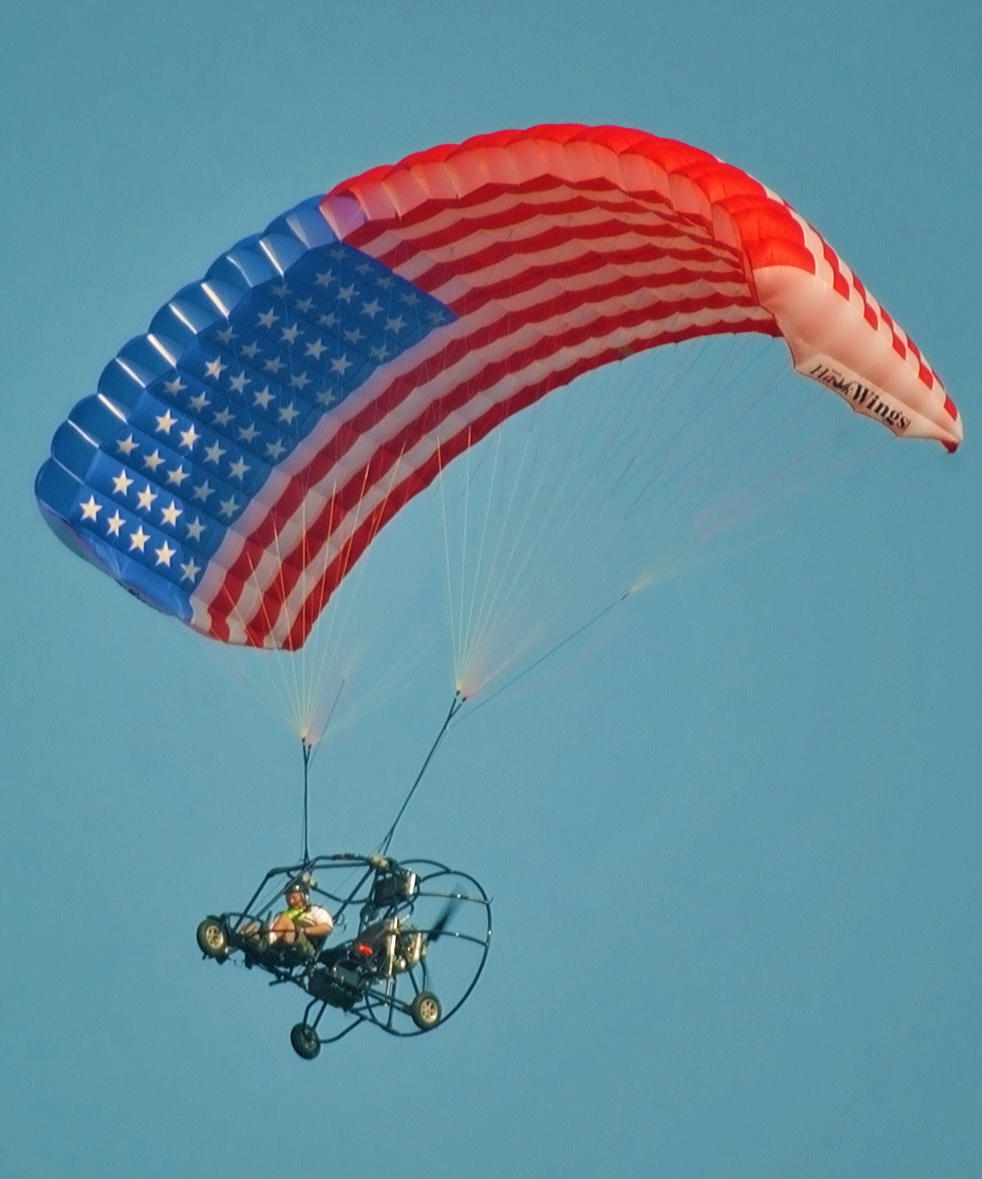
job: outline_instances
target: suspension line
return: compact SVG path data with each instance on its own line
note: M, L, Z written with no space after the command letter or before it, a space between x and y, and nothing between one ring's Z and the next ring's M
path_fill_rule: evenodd
M397 826L408 804L421 781L436 751L448 729L451 722L466 701L466 697L458 690L455 694L447 715L409 791L392 824L379 847L381 853L385 856Z
M302 837L303 849L303 861L306 865L309 860L308 837L308 799L309 795L308 784L308 778L309 764L313 748L306 740L302 740L304 792L303 803Z

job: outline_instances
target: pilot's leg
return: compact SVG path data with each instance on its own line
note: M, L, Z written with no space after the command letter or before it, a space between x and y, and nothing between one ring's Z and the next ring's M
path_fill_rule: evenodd
M288 945L293 944L295 937L295 927L293 921L284 914L279 914L274 918L269 931L269 941L271 945L279 941Z

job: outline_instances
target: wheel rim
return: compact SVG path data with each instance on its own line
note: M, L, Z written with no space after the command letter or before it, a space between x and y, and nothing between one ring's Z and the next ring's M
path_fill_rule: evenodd
M423 1023L428 1024L436 1023L439 1018L439 1009L436 1001L430 998L424 998L418 1005L418 1013L420 1018Z
M204 940L210 949L215 951L219 951L224 947L225 939L222 928L214 924L209 924L203 932Z

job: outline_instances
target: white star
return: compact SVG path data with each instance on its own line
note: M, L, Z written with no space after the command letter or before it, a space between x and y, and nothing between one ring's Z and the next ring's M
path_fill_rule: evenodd
M272 288L271 288L274 295L280 298L285 298L286 295L290 293L290 288L284 283L282 283Z
M169 567L171 559L176 553L176 549L171 549L165 540L162 546L155 550L157 559L156 564L160 565L162 564Z
M363 338L363 334L360 329L356 328L354 329L344 331L344 336L347 341L351 343L356 344Z
M275 461L279 459L286 449L278 438L275 442L268 444L265 449L268 457Z
M439 310L432 310L426 313L427 320L434 324L439 324L444 322L446 317L444 312Z
M149 511L153 502L157 498L157 494L153 492L149 484L144 490L138 494L138 507Z
M345 353L339 358L331 361L330 369L344 376L347 369L352 367L353 362L348 360Z
M280 409L278 415L279 420L291 425L294 419L300 413L291 401L289 405Z
M114 489L116 494L126 495L129 487L132 484L133 480L127 476L124 469L120 475L114 478Z
M227 344L237 336L231 326L230 326L220 331L216 332L216 338L221 342Z
M276 398L270 393L268 383L265 387L254 395L254 404L260 406L264 409L267 409L271 401Z
M406 305L413 306L417 304L419 300L418 295L414 292L408 292L400 295L400 301Z
M212 361L206 363L205 369L206 375L217 380L228 365L222 364L220 357Z
M213 422L225 428L234 417L234 415L226 406L226 408L216 413L213 417Z
M188 580L193 582L200 571L200 567L197 566L193 560L181 564L182 576L181 580Z
M229 499L220 503L220 514L229 518L234 514L237 508L237 505L234 496Z
M370 352L373 358L380 363L385 361L389 356L389 350L385 345L371 348Z
M313 309L314 303L309 297L302 300L297 301L295 308L305 314L309 312Z
M153 453L144 457L143 464L145 468L155 473L158 467L165 462L164 458L159 454L159 447Z
M181 442L181 446L185 448L192 449L197 440L202 436L195 431L193 423L187 431L180 432Z
M95 501L94 496L90 495L90 499L85 503L80 504L82 511L82 519L96 521L99 512L102 506Z
M278 356L264 363L264 371L272 373L275 375L284 365Z
M327 287L336 279L331 270L316 274L316 285Z
M345 248L339 245L334 247L329 251L332 257L336 259L343 259L345 256Z
M193 485L194 495L194 499L198 500L202 502L206 502L208 498L215 491L210 486L206 479L201 485Z
M287 328L281 330L281 342L287 342L292 344L300 333L296 323Z
M322 353L326 350L326 346L324 346L320 337L314 343L307 346L305 350L305 356L311 356L319 360Z
M176 526L178 518L182 513L182 509L178 508L173 500L168 507L161 509L162 521L171 526Z
M378 286L386 291L391 288L393 284L393 280L391 276L386 275L378 279Z
M187 388L179 376L172 380L164 383L164 388L165 392L173 396Z
M203 533L207 527L200 521L200 517L196 516L195 520L187 525L187 536L195 541L199 541Z
M149 540L149 534L144 533L141 524L136 532L132 533L130 539L130 550L139 549L142 553L147 540Z
M388 319L386 325L386 330L389 330L397 332L406 326L406 321L403 320L401 316L396 316L398 317Z
M241 348L241 354L249 359L253 359L258 354L260 350L257 344L254 341L248 345Z
M338 321L338 316L333 312L320 315L318 321L322 325L328 327L336 325Z
M267 328L271 328L274 322L275 322L280 318L274 312L272 308L269 311L258 316L258 324Z
M184 471L182 465L177 468L168 472L167 479L167 483L180 487L181 483L190 475Z
M251 379L247 378L244 371L230 380L230 387L236 392L241 393L244 391L245 385L251 383Z
M108 530L107 535L110 534L120 537L120 529L125 520L121 517L117 510L112 517L107 520Z
M189 404L195 411L200 413L204 408L210 404L210 401L205 393L203 392L188 400Z
M316 398L317 402L325 406L328 406L334 403L336 399L335 393L333 391L325 389L318 393Z
M305 372L291 377L290 382L291 387L301 390L307 385L313 382L310 379Z
M170 432L171 428L177 423L177 419L172 416L168 409L164 415L156 417L157 426L156 427L156 432L162 432L166 434Z
M248 444L253 442L259 432L253 424L248 425L250 426L238 429L238 438Z
M371 301L372 302L364 303L362 309L362 313L373 319L383 308L376 298Z
M118 452L129 456L133 450L137 449L139 445L133 438L132 432L126 439L117 441Z
M338 298L342 299L346 302L350 302L357 292L353 284L340 289L338 294Z
M356 271L357 272L362 275L367 275L371 268L369 264L364 262L355 267Z
M236 478L241 481L245 474L250 468L241 457L235 462L230 464L230 476Z
M205 449L206 461L211 462L218 463L220 459L227 451L220 446L217 441L214 445Z

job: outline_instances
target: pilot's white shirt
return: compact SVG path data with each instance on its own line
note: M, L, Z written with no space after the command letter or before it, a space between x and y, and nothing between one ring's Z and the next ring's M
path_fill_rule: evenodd
M333 919L327 910L317 905L311 905L304 913L297 923L302 926L313 925L328 924L329 928L329 933L333 928Z

